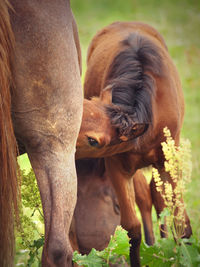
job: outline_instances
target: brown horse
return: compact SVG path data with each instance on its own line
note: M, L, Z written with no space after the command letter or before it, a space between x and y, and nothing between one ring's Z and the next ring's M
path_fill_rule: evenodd
M71 10L69 1L59 0L36 1L16 0L11 0L12 9L6 0L0 0L0 147L0 159L1 163L0 176L0 267L13 266L14 243L13 224L13 207L17 209L18 192L16 172L16 154L17 148L15 136L19 145L20 152L27 152L37 178L42 200L45 222L45 241L42 260L43 266L71 266L72 251L68 236L69 229L76 202L77 182L74 157L76 140L80 129L82 110L82 94L80 74L80 49L76 24Z
M120 224L120 216L119 203L109 178L105 171L104 160L102 159L85 159L76 161L76 166L78 181L78 197L74 215L74 224L71 230L71 240L73 240L73 244L74 249L78 249L82 254L88 254L93 247L98 250L102 250L108 245L110 238L114 233L116 226ZM154 242L153 227L152 225L151 212L152 204L150 188L141 170L138 170L135 174L133 178L136 200L136 202L140 210L143 222L146 243L151 246Z
M170 130L175 143L179 145L180 131L182 126L184 113L184 98L177 70L171 59L162 36L153 28L146 24L138 22L116 22L104 28L95 35L89 47L84 88L85 93L84 110L82 124L77 143L76 158L99 157L104 157L106 170L114 186L119 202L121 213L121 224L129 232L131 247L130 252L131 266L140 266L139 252L141 237L141 225L136 216L135 207L135 195L132 179L136 170L152 164L158 169L163 180L167 180L172 183L171 179L164 169L164 158L161 147L161 142L165 140L163 134L163 128L167 126ZM164 206L163 200L155 188L154 180L151 180L151 188L153 201L158 217ZM189 237L192 232L188 216L185 211L186 227L184 236Z

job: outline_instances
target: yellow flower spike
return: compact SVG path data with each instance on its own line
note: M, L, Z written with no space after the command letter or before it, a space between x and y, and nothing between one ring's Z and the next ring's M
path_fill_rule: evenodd
M163 130L166 141L161 143L162 148L165 159L164 166L166 172L168 172L175 186L173 190L171 183L167 182L167 180L164 184L157 169L153 168L152 171L152 175L156 185L156 189L161 195L168 210L169 210L170 214L166 220L168 226L176 240L177 240L183 236L184 232L185 225L184 212L185 207L182 200L183 194L186 190L186 185L191 179L192 162L191 161L191 149L189 140L185 140L181 139L179 148L175 144L175 142L171 136L170 130L166 126Z

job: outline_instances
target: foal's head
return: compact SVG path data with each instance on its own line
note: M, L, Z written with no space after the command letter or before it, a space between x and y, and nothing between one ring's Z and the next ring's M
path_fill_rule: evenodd
M83 115L81 127L77 141L76 150L77 148L76 156L77 158L94 157L99 157L103 149L110 144L111 140L116 137L116 132L115 128L111 125L109 116L106 111L106 107L104 103L98 98L93 98L90 100L84 99Z
M133 140L137 137L142 135L146 132L151 132L146 130L153 124L153 115L152 100L155 99L155 90L156 78L162 76L163 63L157 47L154 43L147 38L137 33L132 33L128 38L122 41L119 51L109 66L106 74L104 84L106 88L101 91L99 99L85 100L83 109L84 109L82 124L77 144L77 157L102 157L112 155L117 152L118 153L124 152L122 142ZM131 149L134 147L131 145Z
M120 144L125 141L135 138L142 134L145 130L146 125L136 123L131 125L132 128L127 132L122 130L122 124L126 130L125 124L126 126L129 122L128 114L121 113L118 106L112 104L112 88L113 87L109 86L103 90L99 98L93 98L90 100L84 99L83 110L83 114L81 127L77 141L76 148L76 158L104 157L105 155L115 153L111 145L116 145ZM112 124L112 113L122 114L118 116L121 123L117 124Z

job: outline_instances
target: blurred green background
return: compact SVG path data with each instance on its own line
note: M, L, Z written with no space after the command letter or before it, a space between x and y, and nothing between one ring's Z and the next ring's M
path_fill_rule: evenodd
M178 69L182 82L185 98L185 118L182 133L182 137L189 138L192 145L192 158L193 164L192 181L188 186L188 190L185 197L185 201L187 206L187 210L190 217L194 235L200 240L200 230L199 226L200 220L200 132L200 0L170 0L166 1L162 0L71 0L71 4L76 20L78 27L82 53L83 72L82 79L83 81L86 68L86 61L87 49L90 42L95 33L103 27L115 21L140 21L145 22L155 27L163 36L168 46L171 55ZM27 170L31 167L26 154L18 159L22 168ZM154 222L156 219L155 212L154 214Z
M87 49L90 42L95 33L103 27L115 21L140 21L145 22L155 27L163 36L168 46L171 55L178 69L182 82L185 98L185 115L184 124L182 132L182 137L190 139L192 146L192 156L193 166L192 181L188 186L188 190L185 197L188 212L191 219L194 234L200 239L200 230L199 226L200 220L200 0L117 0L71 0L71 4L76 20L78 27L82 52L83 68L83 80L86 67L86 61Z

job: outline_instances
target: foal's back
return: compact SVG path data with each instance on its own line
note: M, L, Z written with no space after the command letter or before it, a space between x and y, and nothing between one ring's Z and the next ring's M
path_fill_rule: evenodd
M99 96L101 90L105 87L108 69L111 64L113 60L122 48L122 42L129 37L130 34L135 33L146 37L158 46L162 50L168 50L164 40L158 31L149 25L141 22L115 22L99 31L93 38L88 49L87 62L87 70L85 78L84 87L85 98L89 98L93 96Z

